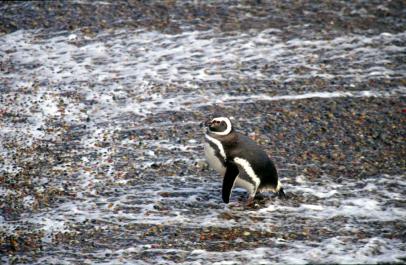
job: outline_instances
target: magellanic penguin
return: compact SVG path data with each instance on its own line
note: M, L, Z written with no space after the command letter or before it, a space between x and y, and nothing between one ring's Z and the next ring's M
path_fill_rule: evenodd
M264 150L248 137L239 133L235 132L229 118L225 117L217 117L205 122L206 129L205 138L205 155L209 165L219 173L223 177L222 198L225 203L229 203L231 192L234 186L241 187L248 191L249 195L248 203L252 203L257 192L266 191L271 191L277 193L281 197L286 197L278 177L277 171L274 164L270 159Z

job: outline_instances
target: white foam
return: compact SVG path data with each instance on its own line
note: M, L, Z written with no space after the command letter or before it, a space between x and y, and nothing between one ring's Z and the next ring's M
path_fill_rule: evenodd
M94 37L84 36L80 31L43 39L34 31L23 30L0 36L0 55L5 62L12 61L15 69L1 75L9 89L1 95L5 109L28 120L23 122L2 122L0 129L0 153L3 158L0 171L15 174L21 170L13 159L16 150L5 147L5 140L17 142L20 147L29 147L48 141L61 145L64 126L75 126L79 135L73 155L82 156L75 163L53 166L52 170L65 170L74 184L70 191L76 194L75 198L21 217L24 222L37 225L45 231L45 241L50 242L53 234L66 231L72 225L90 219L121 225L130 224L168 225L195 228L215 227L232 228L236 227L268 231L273 227L282 226L285 220L295 220L299 217L315 223L338 217L348 218L350 224L341 228L346 234L354 231L354 224L361 225L370 222L402 221L406 219L406 210L397 203L404 198L405 175L393 176L386 175L337 183L332 182L329 176L323 176L319 182L300 175L284 184L284 189L298 197L297 204L270 199L262 209L245 210L221 205L221 182L206 170L197 175L165 176L165 183L147 179L135 185L125 185L130 181L149 176L145 174L153 164L171 168L174 163L182 163L186 169L202 158L200 141L192 140L176 144L172 139L150 140L140 134L134 139L117 140L117 135L124 130L154 130L164 126L176 132L179 125L198 126L195 120L150 122L151 114L175 111L187 111L217 104L241 104L260 101L286 101L323 98L399 97L406 95L406 87L399 87L392 90L334 91L314 91L298 93L289 90L277 92L249 87L246 94L225 93L223 87L199 89L202 84L209 84L213 81L242 80L274 81L281 83L317 77L326 80L337 78L353 80L352 90L360 83L381 78L400 79L406 77L403 69L391 68L389 64L403 48L391 43L401 43L406 37L406 32L395 34L387 33L368 37L356 35L339 37L331 40L281 40L273 30L244 33L227 36L220 32L186 32L174 35L126 29L102 32ZM217 263L239 263L241 258L256 264L278 263L341 262L356 263L396 262L404 249L402 242L376 237L349 244L346 238L334 237L318 242L270 239L270 243L285 246L283 253L272 247L230 252L212 252L197 250L189 253L197 261ZM116 152L128 149L133 156L134 179L120 179L114 165ZM322 64L321 57L352 62L336 72ZM0 228L12 232L19 223L0 216ZM33 205L33 196L26 196L23 201L25 208ZM0 187L0 196L15 194L13 190ZM222 216L227 210L234 217L226 221ZM48 127L56 120L61 128ZM117 264L116 256L105 263ZM135 115L130 124L125 115ZM129 253L141 250L135 247L127 249ZM37 179L35 183L42 187L42 179ZM265 69L265 65L274 66L272 71ZM358 65L369 65L366 70ZM172 196L163 196L164 191Z
M368 263L400 262L399 255L395 246L401 242L399 240L395 240L375 238L361 240L357 243L347 244L346 238L334 237L318 242L308 242L309 244L304 243L300 241L287 242L275 240L271 240L275 247L263 248L258 248L250 250L219 252L212 252L201 250L196 250L190 253L195 259L202 260L224 260L237 264L241 264L243 260L245 264L297 264L320 263L359 264ZM278 247L280 245L286 245L282 252Z
M369 91L353 92L349 91L315 92L300 94L270 96L265 94L252 94L245 96L237 96L223 95L207 91L198 96L190 94L176 95L151 92L158 84L172 82L180 83L184 87L199 88L199 82L228 80L236 77L240 78L256 76L260 79L268 80L289 81L317 76L327 80L336 77L367 81L370 77L399 78L404 77L404 72L388 68L386 62L390 61L393 50L401 47L385 44L406 37L406 32L395 34L383 34L371 37L359 36L339 37L330 41L296 39L285 42L272 34L273 30L267 30L253 34L242 34L236 38L232 36L217 36L212 32L184 32L178 35L171 35L155 32L120 30L113 32L102 32L86 45L77 48L71 41L73 37L83 39L83 35L79 32L66 36L61 35L45 40L38 39L33 31L21 30L1 37L0 52L13 43L16 52L1 53L5 59L13 61L17 64L39 64L37 68L18 68L16 72L7 73L3 77L12 82L23 84L35 80L39 83L53 81L51 85L39 86L39 89L59 93L60 89L65 90L81 90L84 95L96 97L97 103L90 111L94 116L119 112L149 113L157 111L181 110L192 104L199 105L209 105L214 103L213 98L220 102L254 100L294 100L312 98L389 96L392 94L384 91ZM318 51L323 51L328 59L347 59L351 57L352 65L369 62L373 65L368 69L361 69L349 66L338 73L326 73L320 62L311 63L305 58L313 58ZM262 73L260 67L238 71L241 64L257 64L264 65L273 65L279 71L270 75ZM56 105L43 104L44 115L56 113ZM113 95L126 99L126 105L120 106L113 99ZM302 66L309 70L300 75L294 71ZM135 100L132 95L136 95L141 100ZM378 47L372 47L369 43L374 43ZM81 84L92 84L92 88ZM153 81L147 84L145 80Z

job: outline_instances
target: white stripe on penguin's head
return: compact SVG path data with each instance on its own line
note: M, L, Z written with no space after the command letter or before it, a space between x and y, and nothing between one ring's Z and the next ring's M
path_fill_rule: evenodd
M211 132L218 135L228 135L232 130L232 125L230 119L229 119L226 117L217 117L211 120L212 123L218 121L216 122L220 122L224 121L226 124L226 130L220 132L212 131Z

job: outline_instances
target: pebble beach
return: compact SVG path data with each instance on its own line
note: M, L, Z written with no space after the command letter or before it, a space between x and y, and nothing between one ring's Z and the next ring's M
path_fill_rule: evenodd
M358 264L402 264L406 262L406 100L406 7L404 1L169 1L98 1L0 2L0 264L315 264L319 263ZM249 136L262 146L275 163L288 200L282 200L272 193L266 193L251 207L244 205L248 195L241 189L234 189L229 206L221 201L222 178L205 163L203 151L204 131L199 125L214 113L230 117L236 130Z

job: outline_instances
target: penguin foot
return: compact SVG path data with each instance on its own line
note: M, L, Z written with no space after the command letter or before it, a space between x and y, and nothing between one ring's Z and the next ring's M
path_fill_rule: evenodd
M256 198L257 197L249 197L245 205L245 208L252 208L256 209L260 207L260 206L257 201Z
M254 199L255 198L250 196L247 201L246 204L247 207L251 207L254 206L255 202Z

